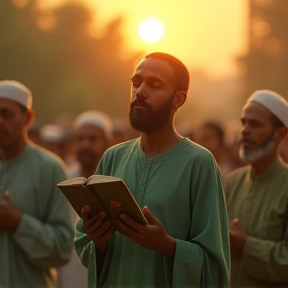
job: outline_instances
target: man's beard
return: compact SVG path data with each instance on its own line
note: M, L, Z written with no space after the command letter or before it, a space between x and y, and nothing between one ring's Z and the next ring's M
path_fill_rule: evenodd
M259 160L270 154L275 148L274 138L275 132L274 130L269 137L256 147L254 148L246 148L242 146L240 146L240 148L239 155L242 160L247 163L254 163ZM242 137L241 140L246 140L254 144L254 142L248 137Z
M145 107L145 110L133 110L134 104L135 106L135 101L131 103L130 107L129 116L129 120L132 127L138 131L146 133L152 133L157 131L163 127L169 120L171 116L171 110L173 98L171 95L171 98L163 104L161 108L157 110L153 110L152 106L146 103L145 100L141 101L141 105Z

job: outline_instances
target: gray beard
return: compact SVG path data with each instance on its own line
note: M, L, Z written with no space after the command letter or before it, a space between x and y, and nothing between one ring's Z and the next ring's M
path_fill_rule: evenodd
M245 149L244 147L240 146L239 157L245 162L249 164L255 163L257 161L272 153L275 148L274 137L274 130L271 135L262 143L256 148L254 149Z

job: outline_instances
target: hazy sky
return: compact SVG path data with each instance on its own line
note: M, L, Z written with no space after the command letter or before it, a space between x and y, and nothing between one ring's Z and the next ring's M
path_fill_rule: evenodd
M82 0L96 10L95 19L95 23L105 24L114 17L120 14L124 15L126 18L123 29L126 42L125 48L129 50L137 48L148 52L155 51L161 51L170 53L178 57L182 60L191 68L204 70L212 76L217 77L221 77L238 72L234 61L235 57L245 54L247 46L247 26L248 0ZM164 24L165 30L164 36L158 43L146 43L141 40L138 35L137 30L138 24L146 18L157 18ZM54 4L62 1L53 0ZM52 0L48 1L52 4Z

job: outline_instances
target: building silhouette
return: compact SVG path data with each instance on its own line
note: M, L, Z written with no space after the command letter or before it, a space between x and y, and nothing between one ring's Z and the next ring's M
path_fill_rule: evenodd
M288 99L288 87L287 83L288 71L288 0L250 0L249 9L249 29L248 33L249 41L248 53L240 59L246 70L244 78L246 83L245 96L249 95L259 89L270 89L279 93Z

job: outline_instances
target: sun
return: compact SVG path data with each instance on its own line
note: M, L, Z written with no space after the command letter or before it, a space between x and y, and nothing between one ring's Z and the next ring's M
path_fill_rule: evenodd
M164 34L164 27L161 21L158 20L153 18L147 18L140 23L138 27L138 33L140 38L144 41L149 43L153 43L159 41L162 37Z

